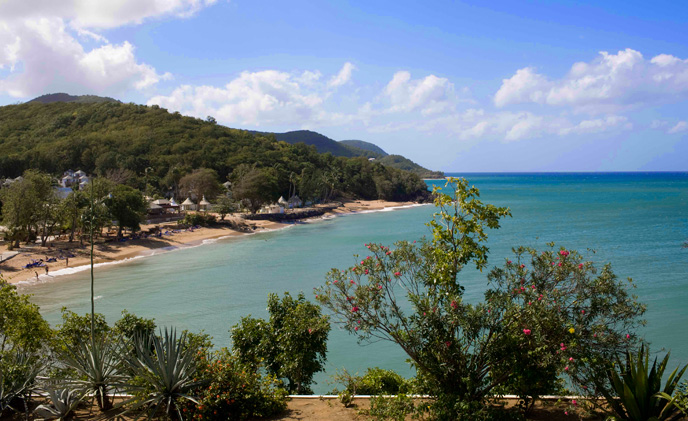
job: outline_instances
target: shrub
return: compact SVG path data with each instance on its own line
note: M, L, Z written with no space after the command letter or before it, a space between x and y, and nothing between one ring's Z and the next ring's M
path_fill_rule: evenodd
M510 214L508 209L481 203L477 189L468 185L466 180L449 179L454 188L454 197L435 192L435 204L440 210L429 223L433 236L431 240L397 242L394 249L379 244L366 244L369 254L356 265L346 270L333 269L328 275L326 285L314 291L319 302L334 313L347 331L357 336L360 341L385 340L397 343L407 354L416 370L421 391L434 397L432 408L434 415L442 419L482 417L486 397L503 387L509 387L523 396L534 395L556 387L559 373L565 372L583 388L608 357L634 344L633 329L642 322L637 319L645 310L617 279L607 265L598 275L592 263L582 262L577 254L562 250L566 256L550 250L541 255L530 249L518 249L516 257L529 256L531 260L529 269L519 261L515 264L509 261L504 269L494 269L488 278L492 285L484 303L472 304L463 301L464 288L459 281L460 270L470 263L480 270L487 267L486 230L498 228L500 219ZM397 298L405 293L405 300Z
M271 375L260 375L252 365L243 363L224 348L214 354L209 358L204 358L200 363L197 380L203 381L203 385L192 392L198 401L198 405L186 404L183 414L190 419L217 420L240 420L255 417L265 417L281 413L286 409L287 397L287 392L281 388L281 382Z
M240 323L232 327L231 334L234 348L242 362L256 366L263 360L269 373L288 380L288 390L292 393L312 393L310 389L314 374L324 369L324 364L326 360L327 342L330 326L328 317L322 315L320 307L307 301L302 293L294 300L289 293L285 293L281 301L276 294L270 294L268 299L269 321L247 317L242 318Z
M209 226L213 225L218 221L215 215L197 212L195 213L187 213L184 218L177 223L181 225L192 226Z

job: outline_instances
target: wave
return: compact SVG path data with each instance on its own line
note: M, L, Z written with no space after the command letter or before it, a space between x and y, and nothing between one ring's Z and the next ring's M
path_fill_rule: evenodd
M348 214L364 214L382 212L390 212L398 210L418 207L430 205L432 204L430 203L421 204L417 203L413 204L387 207L379 209L366 210L358 211L353 211ZM346 213L341 215L347 215Z

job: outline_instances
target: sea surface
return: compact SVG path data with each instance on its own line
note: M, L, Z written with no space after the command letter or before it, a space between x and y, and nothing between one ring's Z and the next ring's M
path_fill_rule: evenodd
M489 232L490 266L503 264L514 246L523 245L544 248L547 241L586 253L587 248L596 250L589 258L599 263L610 262L619 278L632 277L637 285L635 292L648 307L646 315L647 325L640 333L651 343L653 351L664 348L672 352L671 366L688 362L688 248L681 247L688 239L688 173L565 173L509 174L467 173L450 175L465 177L480 190L482 201L511 208L513 217L503 221L501 229ZM117 264L100 266L96 271L96 311L104 314L110 323L115 322L124 308L140 316L155 318L158 325L209 333L217 347L230 346L229 331L243 316L267 317L266 302L269 293L302 292L313 301L312 289L324 283L326 273L332 268L343 268L356 264L355 254L365 255L364 243L374 242L387 244L404 239L417 239L430 233L425 224L435 210L432 204L407 208L348 215L293 225L283 230L215 241L209 244L166 252ZM412 375L404 354L395 346L385 342L359 345L354 337L334 325L328 344L327 371L316 376L315 393L324 393L333 388L328 377L344 367L353 374L374 366L397 370L407 376ZM89 274L84 271L43 283L21 286L22 291L33 295L32 300L51 324L59 325L62 306L82 314L89 311ZM460 276L468 300L479 301L486 286L486 272L466 270ZM429 186L444 185L443 181L428 181Z

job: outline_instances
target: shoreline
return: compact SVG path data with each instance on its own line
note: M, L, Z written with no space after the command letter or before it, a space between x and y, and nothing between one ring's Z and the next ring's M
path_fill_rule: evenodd
M338 206L325 212L322 216L283 222L277 222L266 220L245 220L237 215L228 215L225 219L225 223L244 224L251 227L250 231L239 230L228 226L203 227L188 231L183 231L167 236L133 240L125 242L98 242L94 248L94 268L124 263L137 259L187 248L211 244L226 238L239 237L285 229L297 223L309 223L345 215L372 213L415 207L424 205L413 202L390 202L378 200L371 201L357 200L342 203ZM90 248L86 241L82 247L77 239L70 244L66 242L54 242L54 247L29 246L23 245L16 256L0 263L0 276L10 284L29 286L55 281L61 277L90 270ZM63 259L46 264L49 270L46 275L45 267L25 269L24 266L34 260L56 257L66 251L74 256L68 259L69 267ZM159 224L162 228L172 229L172 224ZM156 225L142 225L142 231L151 228ZM7 251L5 246L0 246L0 253Z

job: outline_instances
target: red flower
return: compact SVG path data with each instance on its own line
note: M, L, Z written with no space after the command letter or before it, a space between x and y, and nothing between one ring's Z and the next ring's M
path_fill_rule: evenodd
M445 344L447 347L450 347L451 343L450 341L446 341Z
M451 307L456 310L458 306L456 302L457 301L452 300L452 302L450 304Z
M369 274L369 270L367 269L365 269L364 272L367 276Z
M353 313L355 313L359 311L359 307L355 306L351 309L352 314Z
M394 273L394 276L399 277L401 276L401 272L398 271Z
M530 335L531 334L531 330L529 329L523 329L523 333L526 335Z

